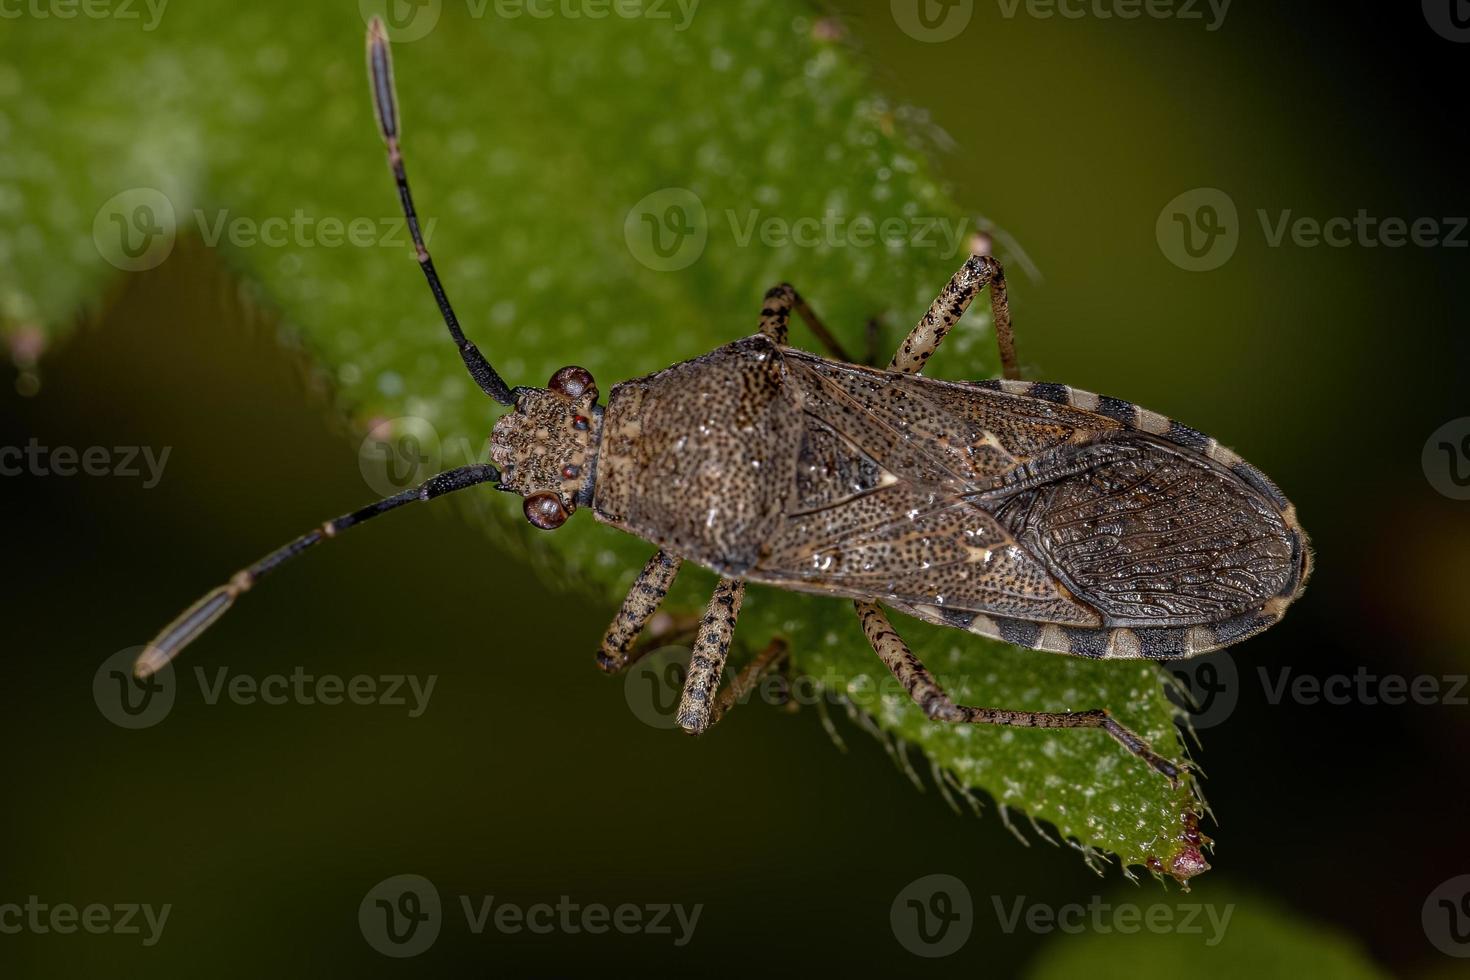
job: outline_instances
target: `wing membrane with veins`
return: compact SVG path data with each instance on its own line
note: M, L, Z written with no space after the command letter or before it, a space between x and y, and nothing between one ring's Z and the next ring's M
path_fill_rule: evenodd
M1284 525L1269 503L1205 457L1125 428L1110 418L1057 403L1004 397L970 385L886 374L786 350L789 379L801 394L804 422L795 499L749 577L789 587L885 599L900 607L918 606L1080 627L1213 622L1254 607L1285 582L1292 566Z
M1047 569L976 499L1032 456L1066 444L1083 428L1084 414L1059 406L1044 406L1035 418L984 410L979 391L968 386L888 375L789 351L785 353L794 388L802 393L805 427L798 459L796 498L780 531L768 543L749 577L812 590L929 604L1081 626L1101 625L1098 612L1075 600Z

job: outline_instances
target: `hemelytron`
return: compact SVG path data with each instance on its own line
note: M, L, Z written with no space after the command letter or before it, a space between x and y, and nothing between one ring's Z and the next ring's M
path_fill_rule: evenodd
M1003 269L992 256L971 255L882 369L853 363L795 290L784 284L767 292L757 333L689 361L612 387L604 404L591 374L578 366L560 369L544 387L510 387L463 333L423 241L400 150L398 113L387 34L376 18L368 29L368 61L377 119L420 264L448 329L473 379L491 399L511 409L493 425L490 462L459 468L318 527L240 572L197 602L147 645L136 666L141 677L159 670L269 571L328 538L402 505L486 484L522 496L525 517L538 528L554 530L579 508L658 546L603 637L597 663L608 673L625 669L649 648L636 643L686 559L721 576L698 630L677 717L686 732L701 733L788 654L778 639L721 689L721 681L747 582L851 599L873 649L931 720L1044 728L1100 728L1173 780L1181 770L1100 709L1055 713L956 705L896 633L880 604L926 621L1031 648L1091 658L1171 660L1201 654L1242 640L1274 624L1303 589L1312 556L1293 507L1266 476L1203 433L1124 401L1055 384L1019 381ZM961 383L924 378L921 370L977 294L988 287L1003 369L1001 380ZM795 312L834 354L823 358L788 346L788 321Z

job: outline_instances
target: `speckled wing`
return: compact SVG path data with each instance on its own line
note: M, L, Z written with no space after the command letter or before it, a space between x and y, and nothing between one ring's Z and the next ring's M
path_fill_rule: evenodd
M804 423L796 470L796 486L778 532L768 541L750 577L791 587L928 605L1081 626L1101 626L1099 613L1070 596L1054 575L977 499L1034 457L1043 455L1098 427L1096 417L1062 406L1044 405L1032 412L992 410L986 392L969 385L898 376L787 350L788 385L798 394Z
M995 383L962 384L888 374L787 351L788 382L799 394L804 423L795 484L780 530L769 540L751 577L800 589L879 598L918 617L1028 646L1094 656L1185 656L1226 644L1269 624L1299 590L1307 568L1305 539L1279 492L1247 465L1224 466L1206 452L1198 434L1109 398L1110 416L1069 405L1072 399L1102 400L1061 386L1031 386L1055 398L998 390ZM1138 429L1137 418L1178 437L1179 441Z

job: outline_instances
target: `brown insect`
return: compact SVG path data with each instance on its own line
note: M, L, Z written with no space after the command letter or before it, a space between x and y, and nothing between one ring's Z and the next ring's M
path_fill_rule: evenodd
M853 364L794 289L784 284L768 292L756 334L655 374L616 385L603 406L589 371L564 367L543 388L509 387L462 332L423 242L401 156L390 54L382 23L369 28L368 55L377 116L421 266L468 370L487 395L512 409L493 426L490 464L467 465L323 525L251 566L200 600L149 644L136 664L140 677L160 669L265 574L315 544L398 506L487 483L524 497L525 518L539 529L556 529L577 509L658 545L602 641L598 664L609 673L627 668L642 651L635 644L686 559L722 576L699 628L677 716L681 728L700 734L787 654L778 640L717 694L747 582L852 599L873 649L930 719L1047 728L1100 728L1173 780L1181 770L1101 710L1055 713L962 706L953 702L895 632L878 602L919 619L1032 648L1093 658L1173 660L1234 644L1274 624L1301 591L1311 566L1310 549L1290 503L1264 475L1210 437L1133 404L1059 385L1018 381L1004 274L995 258L974 254L957 272L883 370ZM979 291L988 287L1005 378L964 384L923 378L920 371ZM788 320L795 311L837 356L829 359L788 347Z

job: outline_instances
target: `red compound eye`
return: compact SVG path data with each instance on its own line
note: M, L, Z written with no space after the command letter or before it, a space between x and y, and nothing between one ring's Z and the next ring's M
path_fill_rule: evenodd
M569 516L558 495L548 492L540 492L525 498L523 507L525 516L529 523L542 530L553 530L561 526Z
M586 369L575 366L569 366L561 369L552 376L548 384L548 388L570 400L575 400L590 390L596 393L596 386L593 377Z

